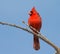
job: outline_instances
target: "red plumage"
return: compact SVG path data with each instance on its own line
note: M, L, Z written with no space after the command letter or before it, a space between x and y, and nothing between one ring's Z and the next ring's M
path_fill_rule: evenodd
M29 27L30 26L31 26L37 30L40 31L42 25L42 21L41 17L37 11L36 11L35 7L33 7L29 14L30 16L28 20ZM35 35L34 36L33 40L34 38L33 42L34 40L33 46L35 50L39 50L40 48L39 38ZM37 31L32 30L35 32Z

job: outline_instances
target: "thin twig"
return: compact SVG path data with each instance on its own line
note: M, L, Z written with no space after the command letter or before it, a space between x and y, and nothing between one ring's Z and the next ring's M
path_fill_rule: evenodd
M57 52L59 48L49 40L43 35L41 33L31 26L30 26L23 21L22 21L26 26L30 27L30 28L38 33L38 37L40 38L50 45L51 45Z
M0 22L0 24L5 25L6 25L18 28L28 32L32 34L34 34L40 38L51 46L56 50L57 54L60 54L60 48L59 48L46 38L45 36L38 32L38 34L34 32L33 31L26 28L24 28L20 26L14 25L16 24L11 24L4 22ZM31 28L36 31L33 27Z
M11 24L4 22L0 22L0 24L5 25L6 25L18 28L28 32L31 33L27 28L24 28L20 26L14 25L16 24Z

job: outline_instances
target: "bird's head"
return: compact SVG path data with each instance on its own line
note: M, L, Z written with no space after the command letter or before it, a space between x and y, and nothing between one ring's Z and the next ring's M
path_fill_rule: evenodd
M34 6L29 13L30 16L35 15L37 12Z

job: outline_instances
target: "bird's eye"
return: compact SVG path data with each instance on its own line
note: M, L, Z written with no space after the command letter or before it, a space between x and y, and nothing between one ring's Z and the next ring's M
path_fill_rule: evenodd
M32 15L33 13L33 11L29 11L31 12Z

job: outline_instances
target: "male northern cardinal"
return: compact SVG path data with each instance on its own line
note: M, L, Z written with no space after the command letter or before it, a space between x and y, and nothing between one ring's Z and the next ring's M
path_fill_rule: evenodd
M30 16L28 20L28 25L33 27L34 28L38 31L40 31L42 24L42 20L39 14L36 10L34 6L31 11L29 13ZM35 35L34 36L33 40L34 38L33 42L34 40L33 46L35 50L39 50L40 48L39 38ZM37 32L33 30L33 31L37 33Z

